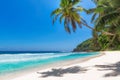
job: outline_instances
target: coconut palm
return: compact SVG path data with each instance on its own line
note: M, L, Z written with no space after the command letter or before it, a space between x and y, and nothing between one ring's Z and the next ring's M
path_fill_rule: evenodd
M63 20L64 22L64 26L66 31L70 33L71 32L70 27L72 27L73 32L75 32L78 25L81 29L82 25L83 25L93 30L93 28L87 25L87 24L84 19L80 16L79 12L83 11L84 9L81 7L76 5L81 1L79 0L61 0L60 5L60 7L55 10L51 13L51 15L53 18L53 25L54 23L57 19L58 17L61 24Z
M94 0L95 4L96 4L96 8L91 9L87 12L89 13L93 13L92 22L96 23L95 24L95 29L100 32L102 33L96 33L93 35L97 35L97 38L94 38L100 42L98 43L101 43L100 46L101 44L104 49L106 48L110 48L109 47L118 45L119 46L118 44L120 43L120 1L118 0ZM105 45L103 44L104 43L99 41L103 41L108 43L105 43ZM94 34L94 31L93 32Z
M79 26L81 28L83 25L91 29L92 29L93 33L93 39L94 44L99 45L99 48L100 46L102 50L103 50L107 48L113 47L115 46L120 47L120 16L120 1L118 0L92 0L96 5L96 7L87 11L87 13L91 14L92 12L93 16L91 20L95 24L94 28L88 25L87 24L84 19L80 16L80 12L82 11L86 11L86 9L81 8L83 7L77 6L80 1L81 0L61 0L60 5L60 7L55 10L51 13L51 15L53 18L53 25L54 23L57 19L58 17L61 24L64 20L64 26L66 30L66 31L70 33L71 32L71 28L69 27L72 27L72 29L75 33L77 26Z
M111 26L109 25L120 26L117 24L120 24L120 5L118 7L118 2L119 4L120 3L119 0L94 0L94 1L96 4L96 8L91 9L87 12L90 13L94 13L92 18L92 22L94 22L97 30L98 27L98 30L103 30L103 26L105 28ZM117 3L115 3L116 1Z

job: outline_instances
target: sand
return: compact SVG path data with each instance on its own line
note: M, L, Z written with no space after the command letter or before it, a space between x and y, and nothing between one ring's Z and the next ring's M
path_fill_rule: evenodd
M120 51L105 51L101 53L105 53L104 55L97 57L95 57L93 58L82 62L76 61L76 63L68 64L70 65L58 66L54 66L47 68L35 71L36 70L25 73L24 71L24 74L18 75L17 76L13 78L6 77L5 76L6 80L120 80ZM69 63L73 62L71 61L67 62ZM61 64L60 62L59 65ZM1 78L0 80L2 80Z

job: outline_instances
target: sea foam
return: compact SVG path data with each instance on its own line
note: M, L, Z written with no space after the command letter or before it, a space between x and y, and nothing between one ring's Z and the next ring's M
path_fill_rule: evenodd
M51 58L58 57L67 56L72 54L74 53L63 53L61 54L57 53L59 54L53 53L37 53L33 54L29 53L24 53L26 54L4 54L0 55L0 63L9 62L15 62L24 61L37 60L42 60Z

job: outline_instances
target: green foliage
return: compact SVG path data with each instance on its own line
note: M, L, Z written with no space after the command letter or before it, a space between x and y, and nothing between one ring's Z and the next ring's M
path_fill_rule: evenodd
M59 18L60 23L64 22L64 26L66 31L70 33L71 33L71 26L74 33L79 26L81 28L83 25L91 29L92 29L93 38L85 41L79 45L78 44L77 48L73 50L76 51L89 51L94 50L92 51L105 50L120 50L120 0L92 0L96 5L96 7L91 9L87 10L79 6L77 6L80 1L81 0L61 0L59 7L51 13L51 15L53 18L53 23ZM91 19L91 22L95 24L94 28L88 25L85 20L81 17L80 13L81 11L85 11L86 13L91 14L93 15Z
M95 8L91 9L90 9L86 12L89 14L93 14L93 16L91 20L95 25L95 30L97 31L95 34L95 31L93 31L94 35L93 33L93 38L95 38L95 41L98 42L99 47L100 45L101 50L112 49L117 50L115 49L120 49L119 47L120 45L120 0L92 0L95 2L96 6Z
M92 39L88 39L89 40L84 41L80 44L74 49L73 52L84 52L84 51L104 51L104 50L120 50L120 43L115 43L112 46L108 48L107 46L109 45L109 42L108 39L106 38L106 36L104 36L105 37L105 39L101 36L102 39L99 40L102 40L100 42L101 43L101 46L98 45L96 46L94 45L95 43L94 43L94 39L92 38ZM102 41L102 42L101 42Z
M98 37L98 41L102 51L103 50L104 50L108 47L109 43L109 37L106 35L101 35Z
M66 31L69 33L71 33L71 28L69 27L72 27L72 31L75 32L78 26L79 27L81 28L82 25L84 25L89 28L92 29L94 29L87 25L87 24L84 19L83 20L79 13L82 11L84 11L84 9L82 7L78 6L77 6L80 1L81 0L61 0L59 7L60 8L58 8L51 13L51 15L53 18L53 25L54 23L57 19L58 17L61 24L63 20L64 24L64 26Z
M73 51L73 52L86 51L99 51L100 49L100 47L96 46L98 47L94 46L94 42L92 38L90 39L89 39L83 42L76 47Z
M91 19L91 23L92 21L95 25L93 32L93 39L89 40L86 41L82 43L74 50L79 51L83 50L84 52L84 49L89 51L90 50L95 50L93 51L98 50L120 50L120 0L93 0L96 5L96 7L88 10L86 12L89 14L93 14L92 18ZM88 45L89 43L89 47L86 46L88 46ZM98 47L98 49L95 48ZM87 47L87 50L86 48Z

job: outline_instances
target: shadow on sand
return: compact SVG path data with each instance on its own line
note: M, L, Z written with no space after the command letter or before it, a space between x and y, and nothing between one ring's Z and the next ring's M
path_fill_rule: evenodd
M64 69L61 68L57 69L52 69L51 71L43 72L40 73L39 71L38 74L42 74L41 78L42 77L47 77L51 76L60 77L64 76L64 74L71 73L71 74L76 73L84 73L88 70L87 69L76 66L72 67L71 67Z
M112 70L112 72L110 73L105 74L104 77L111 77L120 76L120 62L116 62L118 63L107 65L95 65L95 67L102 68L97 70L101 71L108 70Z

